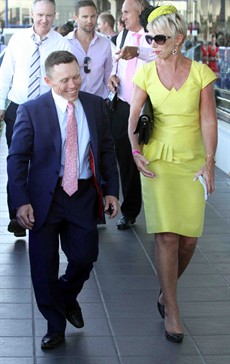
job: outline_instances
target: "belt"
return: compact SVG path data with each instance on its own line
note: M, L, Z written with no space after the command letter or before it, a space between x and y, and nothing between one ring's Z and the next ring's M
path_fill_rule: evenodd
M79 186L83 184L89 183L91 179L91 178L87 179L78 179L78 184ZM62 187L62 183L63 177L59 177L57 183L57 187Z

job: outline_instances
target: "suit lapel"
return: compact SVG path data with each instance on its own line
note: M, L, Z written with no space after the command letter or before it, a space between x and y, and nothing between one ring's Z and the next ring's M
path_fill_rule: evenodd
M89 103L89 99L81 92L79 92L79 100L81 101L86 117L89 129L91 141L92 149L96 156L96 152L98 148L98 143L97 132L95 116L95 108L91 105Z
M60 157L61 149L61 134L56 107L52 95L51 91L46 94L44 109L44 112L47 123L49 130L51 139L55 145L55 149L58 155L58 157Z

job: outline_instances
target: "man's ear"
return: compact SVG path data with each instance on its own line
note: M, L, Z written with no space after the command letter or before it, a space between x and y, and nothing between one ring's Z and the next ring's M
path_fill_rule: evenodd
M46 76L45 75L44 80L49 87L52 87L52 81L49 79L51 78L49 78Z

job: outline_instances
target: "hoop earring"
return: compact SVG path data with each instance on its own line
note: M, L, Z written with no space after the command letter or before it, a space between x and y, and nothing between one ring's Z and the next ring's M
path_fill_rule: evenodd
M172 52L173 55L177 54L177 49L175 48Z

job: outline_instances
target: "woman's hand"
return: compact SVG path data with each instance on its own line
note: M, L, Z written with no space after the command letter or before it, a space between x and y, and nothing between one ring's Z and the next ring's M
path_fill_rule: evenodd
M156 178L157 177L155 173L151 172L147 167L149 163L149 162L143 155L138 153L139 154L134 154L134 160L139 171L146 177L152 178Z
M195 176L195 180L200 176L198 175L202 175L206 182L207 187L207 191L209 195L214 192L215 188L214 181L214 175L215 161L213 157L209 157L211 158L207 158L206 162L202 168L197 172Z

